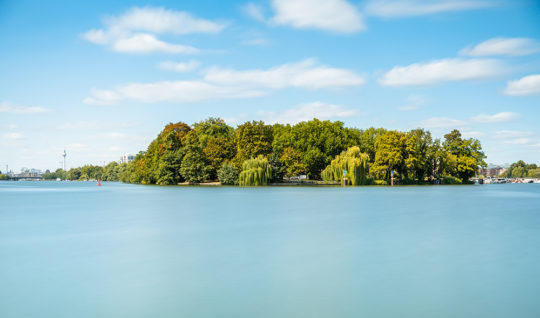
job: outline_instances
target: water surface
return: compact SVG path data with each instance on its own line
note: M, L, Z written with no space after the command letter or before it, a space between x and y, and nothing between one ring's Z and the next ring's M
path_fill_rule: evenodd
M270 187L262 188L206 187L164 187L104 183L102 187L86 182L0 182L0 317L273 317L540 317L540 184L517 184L470 186L378 187Z

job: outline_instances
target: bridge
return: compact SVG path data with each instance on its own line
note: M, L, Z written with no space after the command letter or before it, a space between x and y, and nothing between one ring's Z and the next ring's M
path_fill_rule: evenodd
M37 181L42 180L42 174L38 173L21 173L19 174L13 174L8 176L8 180L19 181L29 180L33 181Z

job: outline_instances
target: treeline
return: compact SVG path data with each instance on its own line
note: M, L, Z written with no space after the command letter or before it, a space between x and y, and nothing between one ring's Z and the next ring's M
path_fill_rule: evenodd
M299 175L306 175L309 180L319 180L341 182L344 177L352 184L388 184L393 176L397 183L406 184L431 183L444 178L447 182L458 183L466 182L475 175L477 168L486 166L480 142L475 139L465 139L457 129L445 135L443 140L433 138L429 131L418 129L404 132L379 128L360 129L345 127L342 122L321 121L316 119L294 125L273 124L268 125L261 121L246 122L235 129L218 118L210 118L190 126L181 122L168 124L150 144L145 152L140 152L130 164L111 163L104 167L86 166L65 172L68 180L90 179L115 180L132 183L170 185L184 182L195 183L218 180L223 184L258 185L287 181Z
M106 181L119 181L119 174L122 170L126 168L127 164L122 164L122 165L117 162L113 161L103 167L94 165L86 165L82 167L73 168L65 172L63 169L57 169L55 172L43 174L43 179L48 180L54 180L58 179L75 181L76 180L98 180L98 179Z
M512 164L505 172L501 174L501 177L512 178L540 178L540 168L535 164L528 164L521 160Z

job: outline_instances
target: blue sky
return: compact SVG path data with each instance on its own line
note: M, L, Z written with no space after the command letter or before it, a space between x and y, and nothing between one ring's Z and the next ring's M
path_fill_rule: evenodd
M342 121L348 126L363 128L372 126L403 130L424 127L439 137L456 127L466 136L480 139L490 163L509 163L521 159L540 164L540 5L537 1L431 0L377 0L359 1L331 0L209 1L19 1L0 1L0 161L0 171L8 164L14 171L24 167L58 169L64 147L68 153L67 167L107 162L118 159L122 154L142 151L167 123L181 121L191 124L211 116L221 117L234 126L248 120L294 123L314 117Z

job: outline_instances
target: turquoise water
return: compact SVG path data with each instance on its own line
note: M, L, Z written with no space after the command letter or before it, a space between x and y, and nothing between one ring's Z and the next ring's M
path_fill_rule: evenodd
M84 182L0 182L0 317L371 317L540 317L540 184L416 187L368 187L350 188L328 187L273 187L261 188L161 187L106 183L101 187Z

